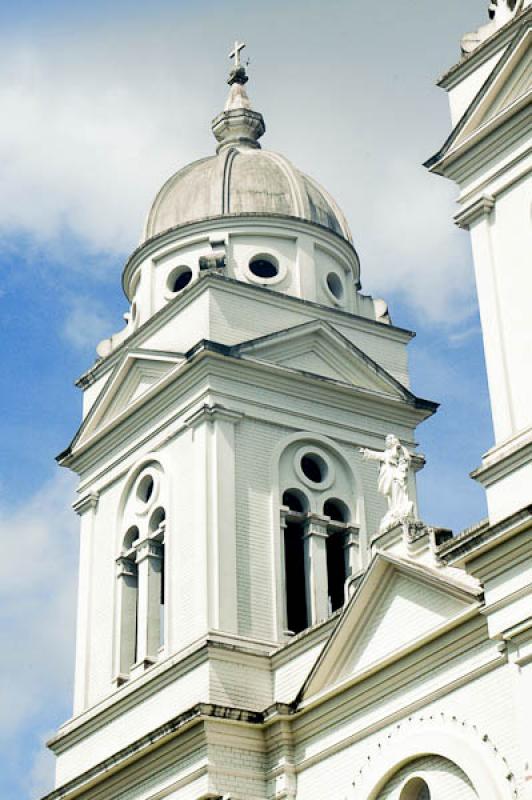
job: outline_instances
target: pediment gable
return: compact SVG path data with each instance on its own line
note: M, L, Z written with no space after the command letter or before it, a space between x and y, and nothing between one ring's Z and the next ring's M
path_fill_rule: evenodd
M466 147L469 140L473 141L501 120L525 107L530 102L532 70L532 30L529 26L520 29L504 55L496 65L488 78L475 97L439 152L425 163L426 167L436 169L441 160L462 147Z
M500 114L529 99L532 91L531 85L532 77L532 32L530 28L510 49L504 58L495 68L492 74L473 102L466 114L465 124L456 139L455 147L476 131L494 119Z
M139 350L128 354L112 373L100 395L85 419L73 443L79 445L113 420L118 419L125 410L129 409L139 401L171 372L184 361L184 357L177 355L163 355L146 351Z
M385 370L330 325L321 321L307 323L267 336L247 342L235 348L240 356L254 359L310 374L346 383L369 391L409 400L413 399L413 395Z
M401 561L381 554L377 556L344 613L302 690L301 697L306 698L322 692L330 686L334 686L382 665L420 643L427 637L445 628L454 620L460 620L463 615L478 605L479 593L466 584L438 576L434 570Z

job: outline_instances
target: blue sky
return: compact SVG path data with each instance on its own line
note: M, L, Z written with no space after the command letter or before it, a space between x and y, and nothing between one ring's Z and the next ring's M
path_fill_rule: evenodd
M468 236L452 226L454 187L427 173L420 164L437 149L449 131L447 101L433 81L457 59L460 36L486 20L485 0L448 0L444 3L344 0L255 3L221 1L75 4L51 0L0 5L0 187L0 328L4 345L0 397L0 530L5 542L0 584L2 652L9 654L0 667L1 764L0 797L34 799L51 787L51 761L41 743L70 712L77 548L76 519L69 509L76 481L55 467L54 456L67 444L79 422L80 396L72 381L93 362L96 342L122 327L121 316L127 309L120 288L121 267L140 236L143 218L158 187L176 168L214 150L209 120L224 106L228 48L237 35L248 42L251 100L267 121L266 147L282 152L327 187L348 216L361 259L363 291L387 298L394 322L418 331L410 350L414 391L443 404L439 413L419 430L419 441L428 463L419 480L422 515L428 522L460 529L486 515L483 491L467 476L493 442Z

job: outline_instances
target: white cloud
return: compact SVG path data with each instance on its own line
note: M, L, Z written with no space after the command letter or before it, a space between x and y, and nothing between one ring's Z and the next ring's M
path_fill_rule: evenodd
M106 310L98 303L88 298L80 297L75 302L68 312L63 325L63 335L70 344L79 349L94 349L98 342L112 334L117 326L108 316Z
M268 130L265 145L296 156L296 161L323 182L344 204L363 257L363 284L384 295L399 292L419 315L442 322L461 320L471 312L473 293L465 234L454 233L451 219L453 187L426 174L419 163L447 133L446 101L430 88L430 73L420 79L412 48L425 41L429 49L443 38L434 28L431 9L393 18L402 29L380 49L376 63L374 41L383 34L379 14L360 13L348 3L337 3L326 18L308 5L308 40L291 35L299 29L301 7L283 7L284 26L272 40L268 25L277 4L260 10L235 1L232 15L215 3L206 3L203 14L157 2L143 12L83 24L73 18L45 36L23 37L6 30L1 36L0 107L4 122L0 128L0 232L24 231L43 241L69 233L82 240L90 250L126 254L136 243L152 196L173 170L215 149L208 124L224 101L225 42L234 37L234 14L238 12L239 26L250 36L253 78L250 92L257 108L265 111ZM358 47L349 47L348 27L356 22ZM321 69L310 44L320 39L320 62L336 66ZM463 14L452 0L446 19Z
M13 747L17 737L28 725L34 730L40 716L51 707L62 708L72 679L74 646L75 590L77 579L77 520L70 506L74 493L74 481L72 476L60 473L20 507L10 510L5 497L0 508L0 537L4 544L5 553L0 562L0 606L2 610L0 629L4 656L0 662L0 742Z
M46 748L45 743L56 731L47 731L45 735L41 737L39 749L35 753L29 774L25 782L29 796L33 799L37 800L42 797L51 790L54 782L55 766L55 756Z

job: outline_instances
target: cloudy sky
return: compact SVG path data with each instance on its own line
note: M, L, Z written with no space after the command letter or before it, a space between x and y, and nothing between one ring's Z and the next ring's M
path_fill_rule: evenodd
M387 298L394 321L419 333L410 350L415 391L443 403L440 412L418 432L428 464L420 479L421 511L427 522L460 529L485 515L483 493L468 477L492 439L468 236L452 225L454 186L427 173L420 164L437 150L449 131L447 101L434 79L457 60L460 36L485 21L487 0L333 0L249 1L225 0L79 2L19 0L17 4L0 0L0 321L4 352L0 392L0 531L4 540L0 567L0 630L3 657L0 664L0 796L7 800L36 798L51 788L52 764L41 743L70 713L78 523L69 509L76 488L73 478L55 468L54 455L66 446L79 421L80 399L72 381L93 362L95 342L119 328L126 305L120 289L121 267L136 243L151 199L163 181L179 167L214 150L210 121L224 105L229 46L237 36L248 43L251 100L267 121L266 147L283 153L329 188L348 216L361 259L364 291Z

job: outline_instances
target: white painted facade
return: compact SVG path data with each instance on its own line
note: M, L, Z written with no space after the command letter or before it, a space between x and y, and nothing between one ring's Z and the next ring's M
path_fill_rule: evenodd
M500 163L466 160L460 223L471 228L483 317L497 447L486 458L480 477L489 485L490 520L454 538L413 518L381 531L387 501L378 490L378 463L364 459L363 448L379 451L391 431L409 452L415 449L416 426L436 410L435 404L410 394L406 348L412 334L392 324L385 303L361 294L359 261L343 215L327 192L281 157L258 148L265 124L249 103L237 44L229 103L213 123L218 153L178 172L161 190L148 217L145 237L124 268L124 288L132 306L125 331L98 345L100 359L78 382L84 393L83 424L59 462L79 474L80 562L74 713L49 744L57 757L57 787L47 799L200 800L334 800L508 800L532 797L532 512L525 445L507 451L531 424L519 362L530 328L523 313L527 272L524 259L525 155L520 96L497 89L496 97L511 96L517 116ZM521 57L507 56L529 23L531 11L515 6L515 15L450 73L455 107L474 108L479 74L509 65L504 80L525 90ZM435 159L433 169L455 178L452 144ZM414 455L408 475L408 496L417 508L415 472L423 466L423 456ZM497 153L498 127L492 127L483 140ZM524 287L511 302L510 280Z

